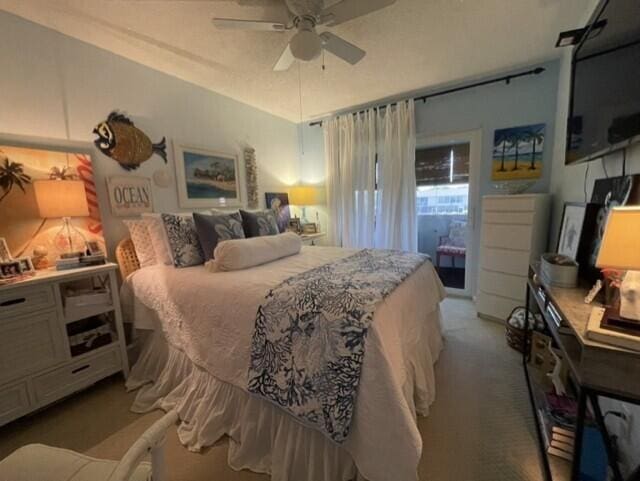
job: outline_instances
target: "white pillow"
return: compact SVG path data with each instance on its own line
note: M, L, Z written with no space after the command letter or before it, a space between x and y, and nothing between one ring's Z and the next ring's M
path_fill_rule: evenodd
M290 232L282 234L241 239L226 240L218 243L214 251L214 259L207 262L207 267L210 272L240 270L259 265L299 253L302 245L301 237L296 234Z
M167 235L160 214L143 214L143 219L147 221L147 226L150 238L150 240L156 255L157 263L168 265L172 264L173 260L170 254Z
M150 237L147 225L148 221L143 219L141 220L124 220L123 222L129 231L131 239L134 245L137 257L141 267L153 265L157 264L156 254L152 243Z

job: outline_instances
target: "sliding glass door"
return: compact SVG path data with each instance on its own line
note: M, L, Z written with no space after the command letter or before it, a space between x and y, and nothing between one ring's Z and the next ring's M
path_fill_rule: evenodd
M475 217L475 186L472 187L472 154L476 154L475 136L468 134L427 138L417 143L416 158L418 245L418 251L430 255L442 281L449 292L467 296L471 296L473 292L471 284L475 273L475 267L469 263L473 257Z

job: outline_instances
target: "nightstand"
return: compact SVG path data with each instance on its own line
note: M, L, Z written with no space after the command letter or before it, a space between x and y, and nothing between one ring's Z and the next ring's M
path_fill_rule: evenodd
M316 246L315 241L326 236L326 233L315 233L313 234L300 234L301 239L303 244L307 245Z
M82 389L108 376L121 371L126 378L129 372L126 343L118 292L117 264L109 263L104 265L59 271L53 270L39 271L35 276L16 283L0 286L0 426Z

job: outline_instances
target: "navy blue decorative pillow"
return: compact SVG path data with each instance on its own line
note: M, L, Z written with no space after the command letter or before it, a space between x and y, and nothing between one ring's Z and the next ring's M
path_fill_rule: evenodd
M240 209L245 236L246 238L279 234L279 231L275 214L273 210L269 209L263 211L249 212Z
M204 257L206 261L212 259L215 248L219 242L226 240L246 238L243 229L242 218L239 212L235 212L228 214L223 214L207 215L194 213L193 216L198 237L204 253Z
M169 214L161 214L167 236L167 240L169 245L169 250L175 267L187 267L202 264L204 263L204 254L196 230L194 221L192 216Z

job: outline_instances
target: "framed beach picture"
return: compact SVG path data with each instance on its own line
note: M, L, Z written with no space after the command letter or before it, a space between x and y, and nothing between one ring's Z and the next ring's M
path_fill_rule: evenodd
M239 164L237 155L217 152L176 144L175 151L176 177L178 186L178 198L180 207L189 208L224 207L241 205L241 199L239 173Z
M495 130L494 139L492 169L492 180L497 181L531 179L541 178L543 166L543 157L545 134L545 124L532 125Z

